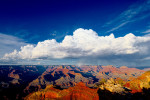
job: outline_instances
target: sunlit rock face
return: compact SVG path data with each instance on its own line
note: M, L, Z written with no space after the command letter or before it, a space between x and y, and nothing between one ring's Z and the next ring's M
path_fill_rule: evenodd
M111 92L122 93L125 91L124 87L120 85L122 84L118 84L116 81L115 83L115 80L111 78L112 79L108 80L98 88L102 89L100 90L104 90L105 89Z
M131 81L127 82L124 86L129 88L133 91L130 92L134 93L138 92L142 92L142 89L146 88L146 89L150 88L150 71L148 71L146 72L137 78L136 78Z
M54 88L53 88L52 84L51 86L47 86L45 90L44 88L44 90L33 93L25 98L25 100L35 100L48 99L52 100L50 99L65 100L73 100L71 99L76 100L99 100L99 97L97 93L97 89L92 89L86 86L85 85L85 84L81 82L77 84L73 87L71 87L67 89L61 90Z

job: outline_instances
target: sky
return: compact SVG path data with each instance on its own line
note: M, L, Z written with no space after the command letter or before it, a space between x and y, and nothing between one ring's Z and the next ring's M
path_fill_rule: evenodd
M4 64L35 65L39 64L44 65L59 65L63 64L68 65L111 65L120 66L124 65L129 66L149 66L150 64L150 0L28 0L0 0L0 64L3 65Z

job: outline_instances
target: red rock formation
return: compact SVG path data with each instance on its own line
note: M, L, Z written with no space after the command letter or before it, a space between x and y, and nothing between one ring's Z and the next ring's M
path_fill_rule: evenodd
M45 90L38 92L40 91L33 93L25 98L25 100L41 99L39 100L44 99L52 99L67 100L99 100L99 97L97 93L97 89L92 89L86 86L85 85L85 84L81 82L79 83L74 87L71 87L67 89L61 90L53 88L54 87L46 88Z
M143 87L144 88L148 88L146 89L150 88L150 71L148 71L146 72L137 78L134 79L126 83L124 86L130 88L132 90L131 93L142 92Z
M18 74L14 74L15 70L12 70L12 72L8 74L8 78L9 77L16 79L19 79L19 75Z

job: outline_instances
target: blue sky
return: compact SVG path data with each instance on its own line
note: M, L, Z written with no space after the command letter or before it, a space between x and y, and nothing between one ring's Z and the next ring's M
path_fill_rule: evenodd
M131 65L148 65L149 59L148 61L149 56L145 56L145 55L138 52L133 52L129 57L125 57L129 54L116 53L116 51L109 55L107 54L108 58L101 55L92 57L90 55L85 55L85 48L81 50L83 54L79 56L68 55L66 56L59 55L59 57L53 57L52 54L48 54L40 56L32 57L22 58L16 58L12 59L12 56L6 59L5 55L12 53L16 49L17 52L16 55L20 55L19 51L21 51L21 46L32 45L34 48L38 46L38 43L47 40L55 39L57 43L52 44L47 46L55 45L58 43L62 43L66 36L73 36L73 33L75 33L83 31L88 34L87 30L91 29L93 30L89 36L95 32L100 37L105 36L109 36L112 32L115 38L121 37L125 37L126 34L133 33L137 37L139 36L145 39L144 36L149 37L150 29L150 0L46 0L29 0L31 1L25 0L1 0L0 3L0 47L1 45L0 54L1 59L0 62L2 64L105 64L124 65L128 65L128 62L130 61ZM134 60L127 60L134 56L136 60ZM147 43L144 42L145 48L148 48ZM117 63L118 59L121 59L120 64ZM111 58L117 59L116 61L112 61ZM83 28L81 30L76 32L79 28ZM38 55L39 54L44 51L38 51ZM98 54L104 51L97 51ZM137 41L132 45L133 48L136 43ZM75 50L73 52L82 53ZM55 48L63 48L59 46ZM90 56L93 60L89 60ZM121 48L124 50L125 46ZM50 51L46 51L47 54ZM79 45L76 41L75 43ZM96 42L100 42L99 40ZM63 52L66 55L66 50L65 53ZM33 58L35 59L28 59ZM53 49L48 49L49 50Z

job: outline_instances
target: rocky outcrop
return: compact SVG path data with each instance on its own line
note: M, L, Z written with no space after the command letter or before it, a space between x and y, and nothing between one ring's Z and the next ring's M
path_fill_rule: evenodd
M86 86L85 85L85 84L81 82L77 84L73 87L67 88L69 89L60 90L55 88L51 85L46 87L46 89L33 93L29 95L24 99L26 100L45 100L49 99L52 100L50 99L61 100L99 100L99 97L97 93L97 89L92 89Z
M12 72L8 74L8 78L9 77L16 79L19 79L20 78L18 74L15 74L15 70L12 70Z
M150 71L148 71L146 72L137 78L136 78L131 81L127 82L124 86L129 88L133 91L130 92L134 93L138 92L142 92L142 89L146 88L146 89L150 88Z
M125 91L125 90L123 86L113 79L112 78L106 81L106 82L99 86L101 87L98 87L102 90L106 90L105 89L111 92L120 93L126 92Z
M13 84L20 84L19 81L20 77L17 73L16 75L15 72L17 70L13 69L15 70L11 70L13 71L9 73L8 76L9 77L13 78L12 82L11 80L10 82Z

